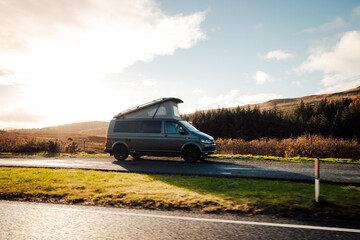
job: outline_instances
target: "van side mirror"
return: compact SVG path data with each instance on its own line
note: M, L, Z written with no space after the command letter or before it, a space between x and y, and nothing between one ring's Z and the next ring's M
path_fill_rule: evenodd
M184 135L188 133L183 129L179 129L179 133L183 135Z

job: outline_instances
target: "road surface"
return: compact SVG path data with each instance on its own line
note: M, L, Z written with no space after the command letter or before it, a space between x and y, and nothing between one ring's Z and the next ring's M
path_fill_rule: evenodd
M314 224L314 220L291 220L283 218L277 218L266 216L255 216L257 217L222 215L200 214L129 209L63 205L38 203L0 201L0 239L5 240L20 239L360 239L360 233L359 224L352 222L333 222L324 220Z
M214 176L239 177L269 179L294 180L297 181L313 181L314 177L314 163L293 163L257 160L237 160L207 159L206 161L198 163L187 163L179 158L159 158L151 157L144 159L134 160L130 157L125 161L117 161L111 157L43 157L39 156L19 157L6 157L2 156L0 159L0 166L42 167L59 168L70 168L87 169L106 170L127 172L148 173L193 175ZM322 163L320 167L320 172L321 182L349 183L356 184L360 184L360 164L336 164Z

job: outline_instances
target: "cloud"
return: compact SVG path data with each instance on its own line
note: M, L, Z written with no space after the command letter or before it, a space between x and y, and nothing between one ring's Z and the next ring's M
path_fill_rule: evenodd
M285 52L286 51L280 50L274 50L269 52L263 56L262 57L262 58L267 59L268 59L285 60L291 58L295 57L294 56L293 54Z
M15 85L13 84L19 83L14 77L15 72L14 72L11 70L3 68L0 65L0 86Z
M202 94L206 93L206 90L202 89L194 89L192 92L196 94Z
M269 82L274 80L271 76L266 73L262 71L258 71L253 75L254 81L255 79L256 84L261 85L265 83L265 82Z
M120 72L137 61L151 61L155 56L174 54L175 50L181 48L189 48L195 45L198 41L206 39L205 33L201 30L200 25L205 20L205 12L198 12L185 16L181 14L171 16L163 13L157 4L149 0L120 1L110 0L105 3L93 0L83 1L72 1L68 0L62 1L20 1L4 0L0 9L0 28L2 29L0 39L0 66L14 71L20 75L33 76L32 78L49 78L53 75L61 74L63 79L69 75L87 76L100 75L111 72Z
M303 84L301 81L292 81L292 85L293 84L298 87L302 87L302 83Z
M360 6L359 6L354 9L353 10L351 15L355 17L360 17Z
M181 14L171 15L163 11L154 0L109 0L105 2L96 0L83 0L77 1L67 0L57 1L39 0L35 1L19 0L1 0L0 8L0 85L17 85L21 91L20 96L27 100L20 105L25 109L44 115L47 120L41 124L56 124L65 122L80 121L97 118L105 115L93 110L102 106L107 102L121 102L120 105L127 105L125 100L133 96L127 88L116 89L114 84L104 80L109 74L120 73L126 68L139 61L152 61L155 57L163 55L172 55L179 49L187 49L196 45L199 41L206 40L206 35L201 28L201 24L205 19L205 12L195 12L187 15ZM152 80L141 79L136 83L140 86L152 86L157 83ZM121 85L120 81L130 82L134 79L114 79ZM110 117L113 110L110 106L102 111L108 111ZM0 94L0 102L6 100ZM80 104L82 112L78 110ZM9 103L7 109L11 109Z
M152 86L156 86L158 82L154 80L150 79L147 79L140 82L134 81L122 81L121 84L125 86L130 86L128 87L132 86L134 87L145 86L149 87Z
M33 123L38 122L41 120L42 116L34 113L32 113L22 108L17 108L19 109L15 109L8 111L4 111L0 112L0 122L9 123L9 122L26 123Z
M317 27L313 27L305 29L301 32L307 33L324 32L325 32L340 28L346 25L346 22L340 17L336 17L336 18L331 21L331 22L323 24L323 25Z
M157 81L150 79L149 79L142 81L141 85L142 84L144 86L153 86L157 85Z
M301 64L298 68L299 71L306 72L314 72L319 71L323 73L323 77L321 82L324 87L323 92L347 90L347 88L359 86L360 84L360 31L353 31L344 33L336 45L328 49L321 47L317 50L315 50L309 55L308 59Z
M251 94L239 95L239 91L235 89L232 90L225 94L221 94L217 96L205 96L201 97L198 101L198 104L199 108L203 110L210 109L226 107L233 107L240 106L248 104L259 103L264 102L269 100L283 98L282 96L274 93L267 93Z

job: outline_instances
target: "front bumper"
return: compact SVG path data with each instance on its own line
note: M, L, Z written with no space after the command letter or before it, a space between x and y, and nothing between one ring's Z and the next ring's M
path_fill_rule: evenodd
M209 154L215 154L216 152L216 145L214 144L202 144L202 148L201 153L204 154L208 155Z

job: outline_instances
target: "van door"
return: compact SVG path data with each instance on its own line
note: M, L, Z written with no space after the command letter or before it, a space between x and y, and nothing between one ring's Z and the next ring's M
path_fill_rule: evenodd
M133 150L138 151L144 151L148 152L159 151L161 148L162 142L164 135L162 132L162 121L160 120L141 120L140 123L140 132L137 137L134 141L134 146Z
M164 152L181 152L181 150L182 146L189 140L188 134L184 128L176 121L167 120L164 125L165 131L165 136L162 147Z

